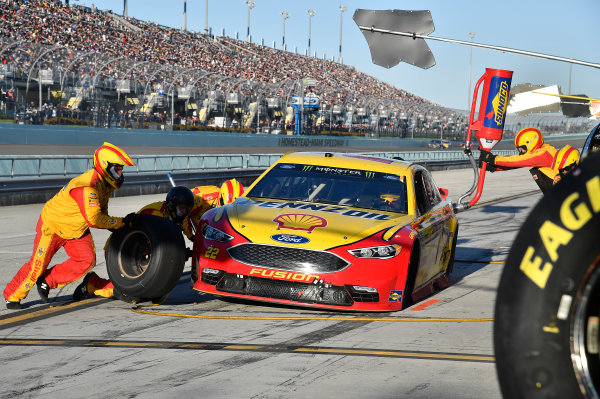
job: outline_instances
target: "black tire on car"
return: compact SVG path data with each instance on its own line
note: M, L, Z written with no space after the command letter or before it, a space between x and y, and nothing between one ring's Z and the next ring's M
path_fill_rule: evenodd
M159 298L169 293L181 277L186 259L186 247L180 228L168 219L151 215L140 215L133 228L124 227L114 232L110 238L106 256L106 260L108 275L116 290L130 298L147 299Z
M580 166L558 183L535 207L521 228L513 244L500 280L495 310L494 343L497 371L502 393L505 398L597 398L600 394L599 320L600 316L600 196L600 154L596 153L583 160Z

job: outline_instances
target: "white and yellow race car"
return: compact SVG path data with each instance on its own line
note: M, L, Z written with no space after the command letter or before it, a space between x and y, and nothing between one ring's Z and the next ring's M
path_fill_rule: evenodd
M438 189L429 171L420 165L399 160L340 153L309 153L296 152L286 154L259 177L234 203L205 212L200 222L193 249L194 289L215 295L309 307L363 311L388 311L399 310L449 284L457 238L458 222L446 190Z

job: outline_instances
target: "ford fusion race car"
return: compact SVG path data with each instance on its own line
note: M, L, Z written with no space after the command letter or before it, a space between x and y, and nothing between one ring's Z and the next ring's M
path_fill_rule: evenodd
M215 295L303 306L344 310L369 311L389 311L398 310L448 284L456 246L458 223L446 190L438 189L429 172L420 165L398 160L339 153L287 153L258 178L234 203L205 212L200 222L193 249L193 289Z

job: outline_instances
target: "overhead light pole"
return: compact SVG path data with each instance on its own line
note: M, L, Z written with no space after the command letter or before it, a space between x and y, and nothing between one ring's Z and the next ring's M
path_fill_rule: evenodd
M208 0L205 0L205 33L207 36L209 32L208 27Z
M343 12L347 10L347 6L339 4L340 12L340 35L339 48L339 52L338 61L340 64L343 63L342 54L342 20Z
M182 29L184 32L187 30L187 0L184 0L183 18L183 22Z
M310 56L311 52L311 19L315 14L316 16L316 11L313 9L308 9L307 12L309 16L308 35L308 56Z
M471 106L471 80L472 54L472 46L469 46L470 51L469 52L469 72L468 91L468 95L467 93L468 99L467 106L467 110L469 110ZM469 34L471 41L471 43L476 35L477 34L473 32L469 32Z
M281 13L283 20L283 27L282 46L282 50L286 51L285 38L285 22L290 16L290 14L286 11L282 11Z
M127 0L124 0L124 8L123 15L124 17L128 17L128 13Z
M255 7L255 1L251 0L245 0L245 2L248 6L248 11L247 18L248 22L247 31L247 42L249 42L251 41L250 34L250 13L251 9Z

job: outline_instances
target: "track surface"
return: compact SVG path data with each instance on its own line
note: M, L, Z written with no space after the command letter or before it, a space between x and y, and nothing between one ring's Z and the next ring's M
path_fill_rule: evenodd
M132 310L130 305L116 300L93 298L74 304L69 302L76 283L51 291L52 306L41 304L35 288L23 302L28 307L22 311L9 311L0 307L0 361L2 365L0 398L24 397L77 398L84 396L130 398L199 397L212 398L296 398L319 397L370 398L501 398L496 377L492 341L492 320L496 289L505 258L515 235L530 209L542 197L527 170L488 174L481 206L459 214L460 231L451 286L401 312L389 313L341 313L223 300L193 291L189 283L189 269L163 305ZM0 207L0 287L4 286L30 255L35 225L43 204ZM438 185L449 189L454 200L471 186L473 170L433 172ZM110 205L110 214L124 215L165 195L112 198ZM106 277L102 249L108 234L102 230L93 230L98 262L95 270ZM65 259L65 252L59 252L54 261Z

